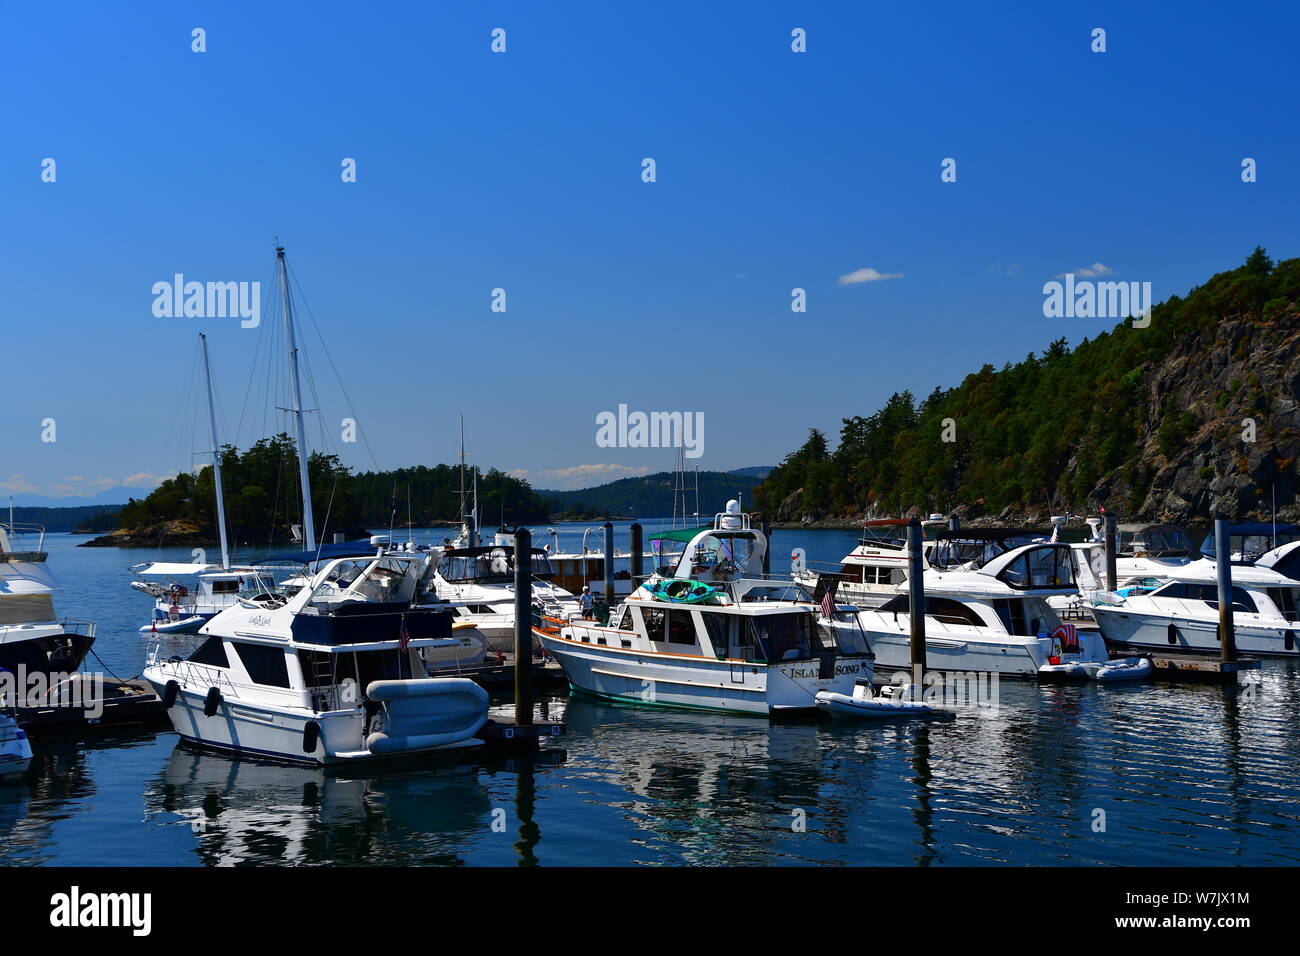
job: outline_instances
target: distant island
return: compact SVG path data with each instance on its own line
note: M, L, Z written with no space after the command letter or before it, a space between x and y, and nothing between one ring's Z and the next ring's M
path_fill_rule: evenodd
M308 459L317 536L324 541L341 532L348 540L367 535L370 529L449 526L459 522L461 475L459 466L442 464L354 474L333 455L314 454ZM292 543L291 526L300 522L301 508L295 443L284 434L260 441L242 453L229 445L222 450L222 472L228 531L233 547L268 548ZM58 517L59 524L92 529L100 534L82 547L212 547L218 544L213 469L207 465L196 473L181 473L163 482L150 495L113 508L99 507L95 516ZM536 491L524 480L491 467L477 473L480 525L541 523L551 520L603 518L624 515L665 516L672 513L672 473L622 480L580 491ZM741 469L744 473L700 472L700 509L711 516L728 498L747 493L761 480L755 475L771 469ZM691 472L689 502L693 511L695 475ZM88 509L44 509L52 512L83 511Z
M1176 295L1154 308L1145 329L1123 322L1070 350L1062 337L1043 352L997 370L986 364L953 389L934 388L919 404L910 390L896 393L874 414L846 416L835 449L818 429L755 489L755 503L779 521L806 525L921 512L953 513L971 520L1038 521L1051 512L1097 513L1102 507L1122 517L1192 523L1222 512L1238 519L1268 520L1275 508L1280 520L1300 520L1295 463L1300 451L1300 258L1275 263L1258 247L1241 267L1214 276L1183 298Z

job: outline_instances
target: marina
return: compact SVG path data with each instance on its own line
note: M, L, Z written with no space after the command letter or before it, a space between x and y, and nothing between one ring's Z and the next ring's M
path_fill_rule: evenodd
M1266 660L1246 687L1152 682L1124 685L1003 680L996 712L939 721L851 719L785 721L606 702L569 692L552 678L536 683L533 717L563 727L521 758L497 747L479 747L461 756L338 772L238 759L186 745L167 725L111 733L37 734L32 767L19 785L0 788L0 862L94 865L129 857L140 865L191 866L249 863L467 862L480 865L626 863L1050 864L1066 857L1081 863L1300 864L1299 786L1287 769L1300 757L1287 728L1298 705L1296 660ZM75 547L84 537L57 535L45 539L52 566L84 583L62 601L68 614L97 614L103 630L130 636L99 649L114 672L128 676L144 668L150 636L135 633L139 596L121 586L121 569L134 560L128 553ZM832 562L853 546L854 532L775 532L772 549L787 554L797 540L812 556ZM519 788L530 789L536 802L528 820L509 812L511 833L524 826L533 836L518 846L492 831L493 807L514 807ZM515 720L512 671L498 667L489 712L502 739ZM1091 809L1117 806L1105 835L1090 830ZM793 833L788 823L796 809L807 813L807 831ZM1145 835L1154 828L1168 835L1154 846ZM619 541L627 541L628 523L617 524Z

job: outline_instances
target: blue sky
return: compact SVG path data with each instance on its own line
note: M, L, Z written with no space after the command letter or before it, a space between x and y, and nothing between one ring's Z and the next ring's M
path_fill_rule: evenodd
M150 287L180 271L192 280L268 281L280 237L372 449L337 442L337 421L349 413L310 331L325 430L346 462L361 469L454 460L461 412L475 461L526 474L536 487L568 487L672 466L670 450L597 448L595 415L619 407L704 413L706 469L775 463L817 425L836 435L841 417L873 412L892 391L954 385L981 364L1018 360L1063 334L1075 343L1111 321L1043 318L1043 282L1099 262L1113 279L1151 281L1157 302L1241 262L1257 243L1279 259L1298 255L1300 140L1295 131L1294 5L887 4L555 4L10 4L0 34L0 201L6 404L0 420L0 480L19 493L86 494L185 468L207 440L179 410L192 407L195 332L209 332L227 440L255 440L249 421L235 434L259 333L232 319L155 318ZM836 280L862 268L902 277L846 285ZM1259 182L1241 183L1241 158L1257 159ZM807 289L808 312L790 312L793 287ZM939 181L943 158L957 159L957 183ZM343 157L357 160L357 183L339 180ZM1092 28L1107 30L1107 52L1090 52ZM193 27L207 30L207 53L190 51ZM491 29L506 29L507 52L491 53ZM807 53L790 51L794 27L807 30ZM41 182L42 158L57 160L57 182ZM642 158L655 158L657 182L641 182ZM489 310L495 287L507 291L507 312ZM57 422L57 442L40 441L45 418Z

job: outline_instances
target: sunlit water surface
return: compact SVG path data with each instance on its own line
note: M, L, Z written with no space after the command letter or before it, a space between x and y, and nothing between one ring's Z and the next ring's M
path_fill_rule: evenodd
M167 731L82 741L38 741L36 767L20 785L0 787L0 864L106 865L431 864L517 865L742 864L1011 864L1204 865L1300 863L1300 749L1293 731L1300 708L1295 663L1267 662L1258 693L1201 686L1047 686L1003 680L998 715L939 723L770 723L766 720L617 706L550 694L543 705L551 716L564 716L568 732L551 751L530 762L478 757L330 773L238 760L192 750ZM137 633L150 601L129 587L128 565L157 557L188 559L188 552L75 548L85 538L54 534L46 540L51 564L65 587L56 601L62 613L99 622L98 657L88 667L134 677L143 667L148 636ZM776 532L774 567L787 567L791 546L803 546L812 561L836 561L855 543L851 532ZM581 526L562 526L565 547L578 543Z

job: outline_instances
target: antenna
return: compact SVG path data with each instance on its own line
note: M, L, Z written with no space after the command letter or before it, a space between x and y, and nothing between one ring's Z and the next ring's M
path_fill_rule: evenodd
M213 396L206 335L199 332L203 359L204 377L210 424L210 433L213 451L213 462L219 536L221 551L221 566L224 571L229 569L229 557L227 531L225 518L221 468L221 446L218 438L217 425Z
M284 248L277 245L276 250L283 298L284 328L289 370L292 406L289 410L295 417L297 446L303 507L304 551L316 551L316 541L311 499L311 492L308 465L309 451L305 435L304 412L302 406L298 364L298 350L296 344L287 267Z

